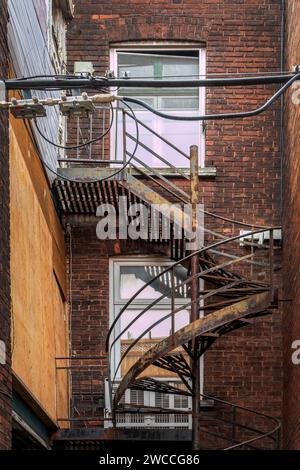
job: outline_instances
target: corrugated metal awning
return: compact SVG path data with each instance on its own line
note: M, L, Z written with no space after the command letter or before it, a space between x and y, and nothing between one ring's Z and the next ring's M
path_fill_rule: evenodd
M126 196L128 199L128 203L131 204L142 201L126 189L116 180L108 180L100 182L78 181L66 181L59 178L55 180L53 187L57 197L61 211L65 214L75 214L96 215L96 211L98 206L105 203L114 205L117 211L118 207L118 201L120 196Z

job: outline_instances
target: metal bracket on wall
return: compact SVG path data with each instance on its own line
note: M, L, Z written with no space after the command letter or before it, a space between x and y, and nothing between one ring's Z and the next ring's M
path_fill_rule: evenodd
M2 101L6 101L6 86L4 81L0 80L0 102Z

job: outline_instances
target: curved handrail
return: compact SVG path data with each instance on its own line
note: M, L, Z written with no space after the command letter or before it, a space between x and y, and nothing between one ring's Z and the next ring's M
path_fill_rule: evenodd
M220 421L258 434L257 436L234 444L224 448L223 450L231 450L243 447L248 447L254 449L258 448L249 445L253 443L267 438L275 442L276 446L279 447L279 437L274 436L281 428L281 421L277 418L241 405L238 405L223 399L218 398L214 396L200 393L200 397L209 400L211 400L215 403L228 406L233 410L239 410L250 413L260 418L263 418L270 422L274 423L274 427L268 431L264 432L263 430L257 429L238 422L235 415L235 420L226 419L215 416L212 417L213 420ZM162 411L167 414L173 414L174 412L182 414L191 414L192 410L179 410L167 409ZM157 410L156 407L152 411L151 407L147 407L146 410L140 409L134 410L137 412L148 415L152 414L156 414ZM219 434L216 436L226 441L235 442L232 438ZM206 429L201 428L201 422L200 424L200 429L204 432L210 434L210 432ZM127 410L121 410L122 415L125 411L129 414L133 411ZM120 413L120 411L116 410L116 414Z
M228 447L223 450L230 450L235 449L239 447L243 447L244 446L265 438L270 437L277 432L278 432L281 427L281 423L279 419L275 417L267 415L264 413L239 405L234 404L225 400L208 395L200 393L200 395L204 398L213 400L218 403L224 404L233 408L248 412L256 415L260 417L265 418L275 423L275 428L268 432L264 433L259 436L255 437L229 447ZM244 427L244 426L234 422L237 426ZM258 432L262 433L262 431L254 430L254 432Z
M113 380L114 381L116 377L118 371L123 361L133 347L143 338L145 334L149 333L153 328L174 315L174 316L181 311L191 306L195 303L199 302L201 296L196 299L187 303L187 304L181 306L175 310L158 319L157 321L152 324L147 328L136 338L134 340L128 347L124 353L121 357L116 368ZM110 348L110 352L111 354L112 347L121 336L124 332L121 332L118 336L114 341ZM132 324L142 315L140 315L134 319L131 324ZM242 297L238 300L244 300L248 297ZM125 331L131 326L132 325L127 325ZM214 293L218 293L221 288L217 290ZM210 308L214 307L214 305L209 305ZM244 281L241 280L240 283Z
M275 423L275 427L270 430L266 432L241 424L236 421L232 422L229 422L238 427L244 428L249 430L253 432L259 433L259 435L250 439L248 439L225 448L222 450L231 450L239 448L245 446L249 447L254 442L268 438L274 440L277 439L272 436L279 431L281 427L281 423L279 419L275 417L267 415L264 413L239 405L234 404L225 400L208 395L204 394L199 395L204 398L213 400L215 402L229 406L233 409L245 411L266 419ZM228 421L214 416L214 419L223 421L228 423ZM227 440L231 439L224 437L220 436L221 438Z
M106 340L106 350L108 353L109 347L109 343L110 337L117 323L121 317L124 312L139 294L156 280L180 264L189 260L193 257L200 254L208 251L211 249L241 238L245 237L245 234L240 234L233 237L228 238L225 240L221 240L210 245L202 248L192 253L177 261L155 276L149 281L140 288L126 303L122 308L112 323L108 332ZM261 233L267 230L265 228L257 230L246 234L252 236L258 233ZM274 227L270 227L268 230L271 231L282 228L279 225ZM203 275L203 272L200 273Z

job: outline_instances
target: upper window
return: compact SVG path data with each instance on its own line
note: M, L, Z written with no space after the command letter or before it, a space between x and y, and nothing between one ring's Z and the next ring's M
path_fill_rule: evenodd
M111 55L111 67L117 76L121 78L152 80L166 79L170 80L183 79L194 79L205 73L204 50L186 46L180 47L170 48L128 48L113 49ZM158 110L173 115L180 115L191 116L204 113L204 89L194 88L135 88L127 87L118 89L118 94L139 98ZM139 106L133 105L137 117L141 121L186 154L189 154L189 145L199 145L200 164L204 164L204 139L201 122L177 121L161 118ZM184 167L188 166L188 161L173 148L157 137L141 125L140 130L140 141L149 148L153 150L153 154L141 145L137 153L138 158L153 167L161 167L166 165L154 154L156 153L176 166ZM127 119L126 132L135 136L135 126L133 120ZM122 123L121 115L119 116L118 125L119 142L121 141ZM122 148L120 144L118 149L113 148L116 157L122 158ZM129 150L133 150L135 144L132 138L128 145Z

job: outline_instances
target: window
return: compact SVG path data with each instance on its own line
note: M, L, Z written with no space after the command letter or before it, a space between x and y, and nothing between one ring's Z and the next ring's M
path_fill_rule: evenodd
M124 330L112 351L112 376L114 376L121 356L132 343L137 338L157 320L169 313L171 304L170 295L171 277L166 273L157 280L143 290L123 313L121 319L116 326L112 340ZM134 258L111 259L110 264L110 324L114 320L122 308L137 291L172 263L168 260L141 256ZM191 408L191 397L138 390L127 389L123 398L123 403L129 403L135 405L170 409L170 414L146 416L139 414L135 415L125 414L118 418L118 426L131 427L155 426L180 427L190 427L190 416L186 414L172 414L172 409L186 410ZM170 334L171 326L171 317L153 328L143 335L137 344L128 353L116 375L117 381L121 379L127 371L145 352L159 341ZM144 370L143 375L152 377L179 388L185 388L177 376L163 369L151 366L151 370ZM190 309L184 309L175 316L175 332L189 323ZM178 289L178 295L175 300L176 308L183 306L189 302L187 290ZM187 277L187 270L179 265L175 271L174 282L178 284L184 281ZM160 301L129 327L127 326L155 299L159 298L165 293L165 298ZM203 377L203 367L201 363L201 374Z
M140 406L143 406L144 404L144 392L141 390L130 390L130 403Z
M120 358L132 342L146 331L137 345L133 347L122 363L118 376L124 375L133 362L162 338L170 335L171 329L171 317L167 318L157 325L150 328L158 319L168 315L170 311L171 302L170 295L171 279L170 274L167 273L145 288L123 313L115 328L115 337L123 332L120 339L113 349L113 360L116 371ZM168 261L146 258L141 258L134 260L111 261L111 286L110 290L113 294L111 301L111 323L118 314L122 308L133 295L150 280L165 269L171 263ZM175 316L175 331L181 328L189 322L189 312L184 309ZM186 280L187 270L179 265L175 272L175 282L179 283ZM179 289L176 306L183 305L187 302L185 290ZM138 319L135 318L155 299L159 299L164 293L165 297ZM161 371L157 371L161 377ZM165 372L162 377L166 377Z
M122 77L147 79L166 79L173 80L183 78L196 78L201 74L205 73L205 67L204 50L190 46L150 48L144 49L136 46L135 48L115 48L111 54L111 67L117 76ZM204 113L204 107L205 97L203 89L191 88L128 88L119 89L118 94L139 98L160 111L173 115L180 115L191 116ZM133 105L137 117L149 127L169 141L188 155L190 145L194 144L199 146L200 165L204 163L204 135L201 122L194 122L174 121L161 118L139 106ZM153 154L155 153L163 157L177 167L188 167L188 160L140 125L140 141L155 152L151 153L144 148L140 147L137 154L138 158L153 167L161 167L166 165ZM116 148L112 145L113 158L122 158L123 147L119 144L122 140L122 121L120 112L117 125L118 143ZM129 134L135 136L135 125L132 119L127 119L126 129ZM128 150L132 151L135 143L128 138Z
M60 74L65 73L66 59L66 21L72 16L73 8L71 3L69 0L65 0L60 2L56 0L48 0L48 41L50 57L56 73Z

